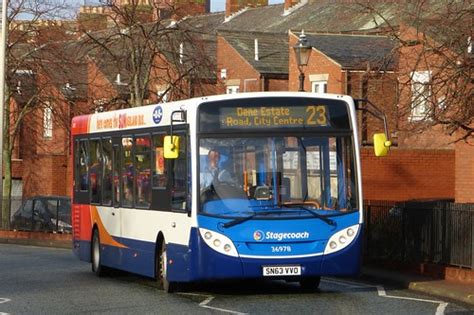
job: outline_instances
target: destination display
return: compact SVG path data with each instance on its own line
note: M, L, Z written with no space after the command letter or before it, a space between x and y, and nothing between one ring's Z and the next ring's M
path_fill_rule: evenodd
M220 128L228 129L253 128L251 129L268 128L280 128L285 127L289 128L300 127L329 127L329 122L327 106L323 105L307 105L303 106L271 106L249 107L221 107L219 113Z

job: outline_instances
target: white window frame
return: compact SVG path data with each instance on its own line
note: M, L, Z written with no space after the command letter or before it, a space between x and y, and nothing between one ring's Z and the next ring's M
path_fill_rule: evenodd
M226 94L235 94L239 93L240 90L240 86L238 85L228 85L230 86L226 86Z
M311 81L311 91L314 93L327 93L327 81Z
M429 112L429 101L432 95L431 90L430 84L431 78L431 71L416 71L411 73L411 107L409 119L411 121L419 121L427 119L427 116Z
M167 90L168 89L164 89L162 90L158 90L157 93L158 97L161 97L161 103L165 103L169 101L169 94Z
M48 103L43 112L43 137L46 138L52 138L53 134L53 115L52 110L49 103Z

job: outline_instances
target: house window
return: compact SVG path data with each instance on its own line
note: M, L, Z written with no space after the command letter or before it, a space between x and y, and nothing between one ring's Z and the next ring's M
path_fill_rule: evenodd
M412 121L419 121L425 119L429 111L429 100L431 96L430 79L430 71L411 72L412 79L411 90L412 94L411 111L409 119Z
M312 89L311 87L312 92L317 93L327 93L327 81L312 81L311 83Z
M168 102L169 98L169 93L168 95L167 90L159 90L158 92L157 90L158 97L161 97L161 102L164 103Z
M161 102L164 103L168 102L170 98L169 91L169 87L166 85L157 85L156 88L157 92L157 96L160 100L161 97Z
M52 136L53 125L52 116L52 111L50 107L49 106L44 108L43 117L43 134L44 138L51 138Z
M239 86L227 86L226 89L226 94L234 94L239 93Z

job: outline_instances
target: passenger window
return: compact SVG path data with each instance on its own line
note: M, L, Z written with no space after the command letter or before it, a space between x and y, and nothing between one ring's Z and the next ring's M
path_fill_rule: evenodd
M120 190L121 192L120 185L120 169L121 171L120 164L120 147L118 144L114 144L113 147L113 155L114 159L113 164L113 186L114 194L113 192L114 200L114 206L119 206L120 204Z
M113 181L112 166L112 141L109 137L102 140L103 164L103 188L102 205L111 205L112 201L112 185Z
M76 190L84 191L88 191L89 187L88 174L89 153L88 142L84 140L82 141L78 141L77 150L77 157L76 180L77 187Z
M172 164L172 172L173 180L171 193L172 195L172 209L177 210L186 210L187 200L187 187L188 183L187 166L187 152L186 137L183 135L178 135L180 139L179 157L171 162Z
M121 171L122 185L122 205L126 207L133 207L133 187L134 171L132 151L133 145L133 138L130 136L123 136L122 139L122 167Z
M91 190L91 203L99 204L101 200L102 178L102 164L100 140L90 140L90 159L89 174Z
M149 208L151 203L151 140L149 135L142 136L137 136L135 139L135 151L136 181L135 185L136 189L136 201L135 206L141 208Z
M153 155L154 159L153 170L153 187L158 188L167 188L167 174L166 161L164 158L164 151L163 147L164 133L159 135L153 135Z

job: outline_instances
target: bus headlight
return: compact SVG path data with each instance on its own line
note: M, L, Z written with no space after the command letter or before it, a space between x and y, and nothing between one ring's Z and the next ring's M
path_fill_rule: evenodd
M355 238L358 232L359 228L359 224L357 224L342 230L332 235L327 244L324 253L325 255L339 251L351 244Z
M229 238L224 235L214 231L208 230L203 228L199 228L200 235L204 241L209 247L222 254L235 257L238 257L238 253L233 243Z

